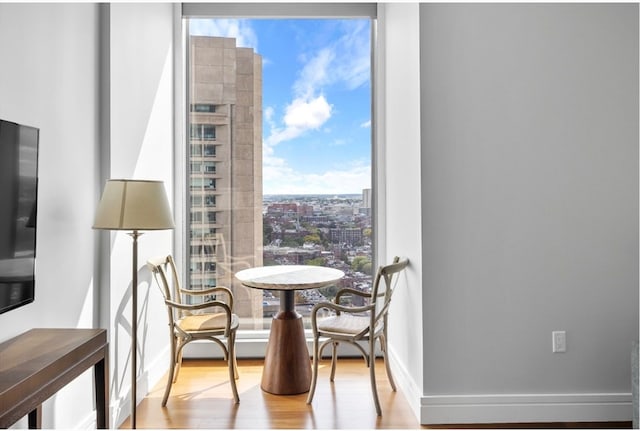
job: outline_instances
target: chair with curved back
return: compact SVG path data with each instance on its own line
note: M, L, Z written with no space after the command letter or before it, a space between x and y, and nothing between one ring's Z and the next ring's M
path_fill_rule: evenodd
M235 402L239 404L239 397L235 381L238 377L235 349L236 332L239 325L239 320L237 315L233 313L233 294L228 288L220 286L200 290L182 289L180 281L173 257L170 255L147 260L147 264L162 292L168 313L169 327L171 344L170 365L167 384L162 402L162 407L166 405L172 384L177 380L182 360L183 347L191 341L205 339L213 341L221 347L228 365L230 381ZM203 297L203 302L197 302L186 298Z
M377 392L375 376L375 341L379 340L385 364L386 371L392 390L397 391L390 369L387 356L387 342L388 312L393 292L397 283L397 276L408 264L408 260L395 257L392 264L379 267L370 293L350 288L344 288L338 291L333 302L321 302L315 305L311 313L311 317L313 336L313 356L312 381L306 404L311 404L313 399L317 380L319 360L323 350L328 344L332 344L332 360L330 382L334 381L337 358L337 346L343 341L356 347L363 355L366 363L370 370L371 386L377 415L381 417L381 410ZM363 306L341 305L341 298L356 295L368 299L369 303ZM328 310L333 313L329 317L319 318L318 314L320 310ZM369 346L366 350L358 343L365 340ZM320 344L320 337L327 338Z

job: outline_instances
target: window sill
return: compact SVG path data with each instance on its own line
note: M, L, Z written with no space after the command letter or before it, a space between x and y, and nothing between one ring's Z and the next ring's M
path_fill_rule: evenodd
M254 358L264 358L265 353L268 340L268 331L247 331L259 336L250 337L250 334L245 334L239 333L236 342L236 357L245 359ZM184 348L183 357L191 359L200 358L222 359L223 357L221 349L210 341L204 340L197 340L187 344ZM338 355L341 357L361 357L361 354L357 351L355 347L342 343L338 348ZM310 331L304 331L307 332L307 347L311 355L313 342L310 336ZM331 349L329 346L324 349L322 356L324 358L330 358L331 354ZM382 356L378 346L376 346L376 356ZM366 349L366 341L363 345Z

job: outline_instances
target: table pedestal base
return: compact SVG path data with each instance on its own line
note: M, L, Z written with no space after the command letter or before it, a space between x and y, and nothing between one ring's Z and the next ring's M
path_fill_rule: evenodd
M294 311L288 310L279 312L273 319L266 352L261 387L266 392L279 395L290 395L303 393L309 391L311 379L311 364L309 352L307 347L301 315Z

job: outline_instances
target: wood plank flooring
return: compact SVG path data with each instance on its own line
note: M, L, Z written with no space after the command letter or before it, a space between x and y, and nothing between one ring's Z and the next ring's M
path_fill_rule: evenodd
M373 429L377 428L414 429L421 428L401 391L393 392L388 382L382 360L376 361L376 371L378 390L383 416L377 417L371 392L368 372L363 359L345 359L339 359L334 383L329 382L330 361L321 361L316 391L312 405L306 405L307 394L281 396L264 393L260 388L263 360L238 360L240 378L236 381L241 403L236 405L233 400L226 364L220 360L185 360L165 408L160 407L166 381L166 376L159 383L137 407L137 428L168 429L297 429L317 428L322 429ZM130 428L128 419L121 428Z
M368 371L362 359L350 359L344 358L339 360L334 383L329 382L330 361L322 360L313 405L306 405L307 394L284 396L271 395L262 391L260 385L263 364L262 360L238 360L240 378L237 382L241 404L234 403L225 362L218 360L185 360L177 382L174 384L166 408L160 406L166 382L165 376L140 404L137 411L137 427L141 429L355 429L418 429L422 428L443 429L504 429L561 428L594 429L631 428L631 422L574 423L453 425L421 427L403 394L391 391L381 359L376 362L377 382L383 416L377 417L371 393ZM124 429L131 427L128 420L120 427Z

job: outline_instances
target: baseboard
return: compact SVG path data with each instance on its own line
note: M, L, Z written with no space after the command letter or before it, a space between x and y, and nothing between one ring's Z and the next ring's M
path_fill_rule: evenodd
M82 430L90 430L97 429L96 411L94 409L91 414L87 415L78 425L75 429Z
M391 347L388 356L397 387L404 395L408 403L421 425L488 424L580 422L622 422L631 421L633 416L632 393L550 394L515 394L493 395L436 395L424 396L419 385L409 373Z
M398 391L402 392L417 420L420 420L421 414L421 405L420 401L422 396L422 391L419 385L410 374L402 362L398 360L398 358L393 349L392 346L389 346L388 357L391 369Z
M137 392L136 403L138 404L146 397L149 392L160 380L168 371L169 363L170 347L168 346L163 349L152 359L149 358L139 359L144 365L143 373L137 377ZM117 397L111 394L109 412L110 416L110 428L119 428L131 414L131 386L129 385L124 388L125 392L121 396ZM125 381L129 382L128 377Z
M420 424L425 425L515 423L576 422L605 422L628 421L632 420L632 395L628 393L611 393L609 394L518 394L496 395L462 395L422 396L420 405Z

